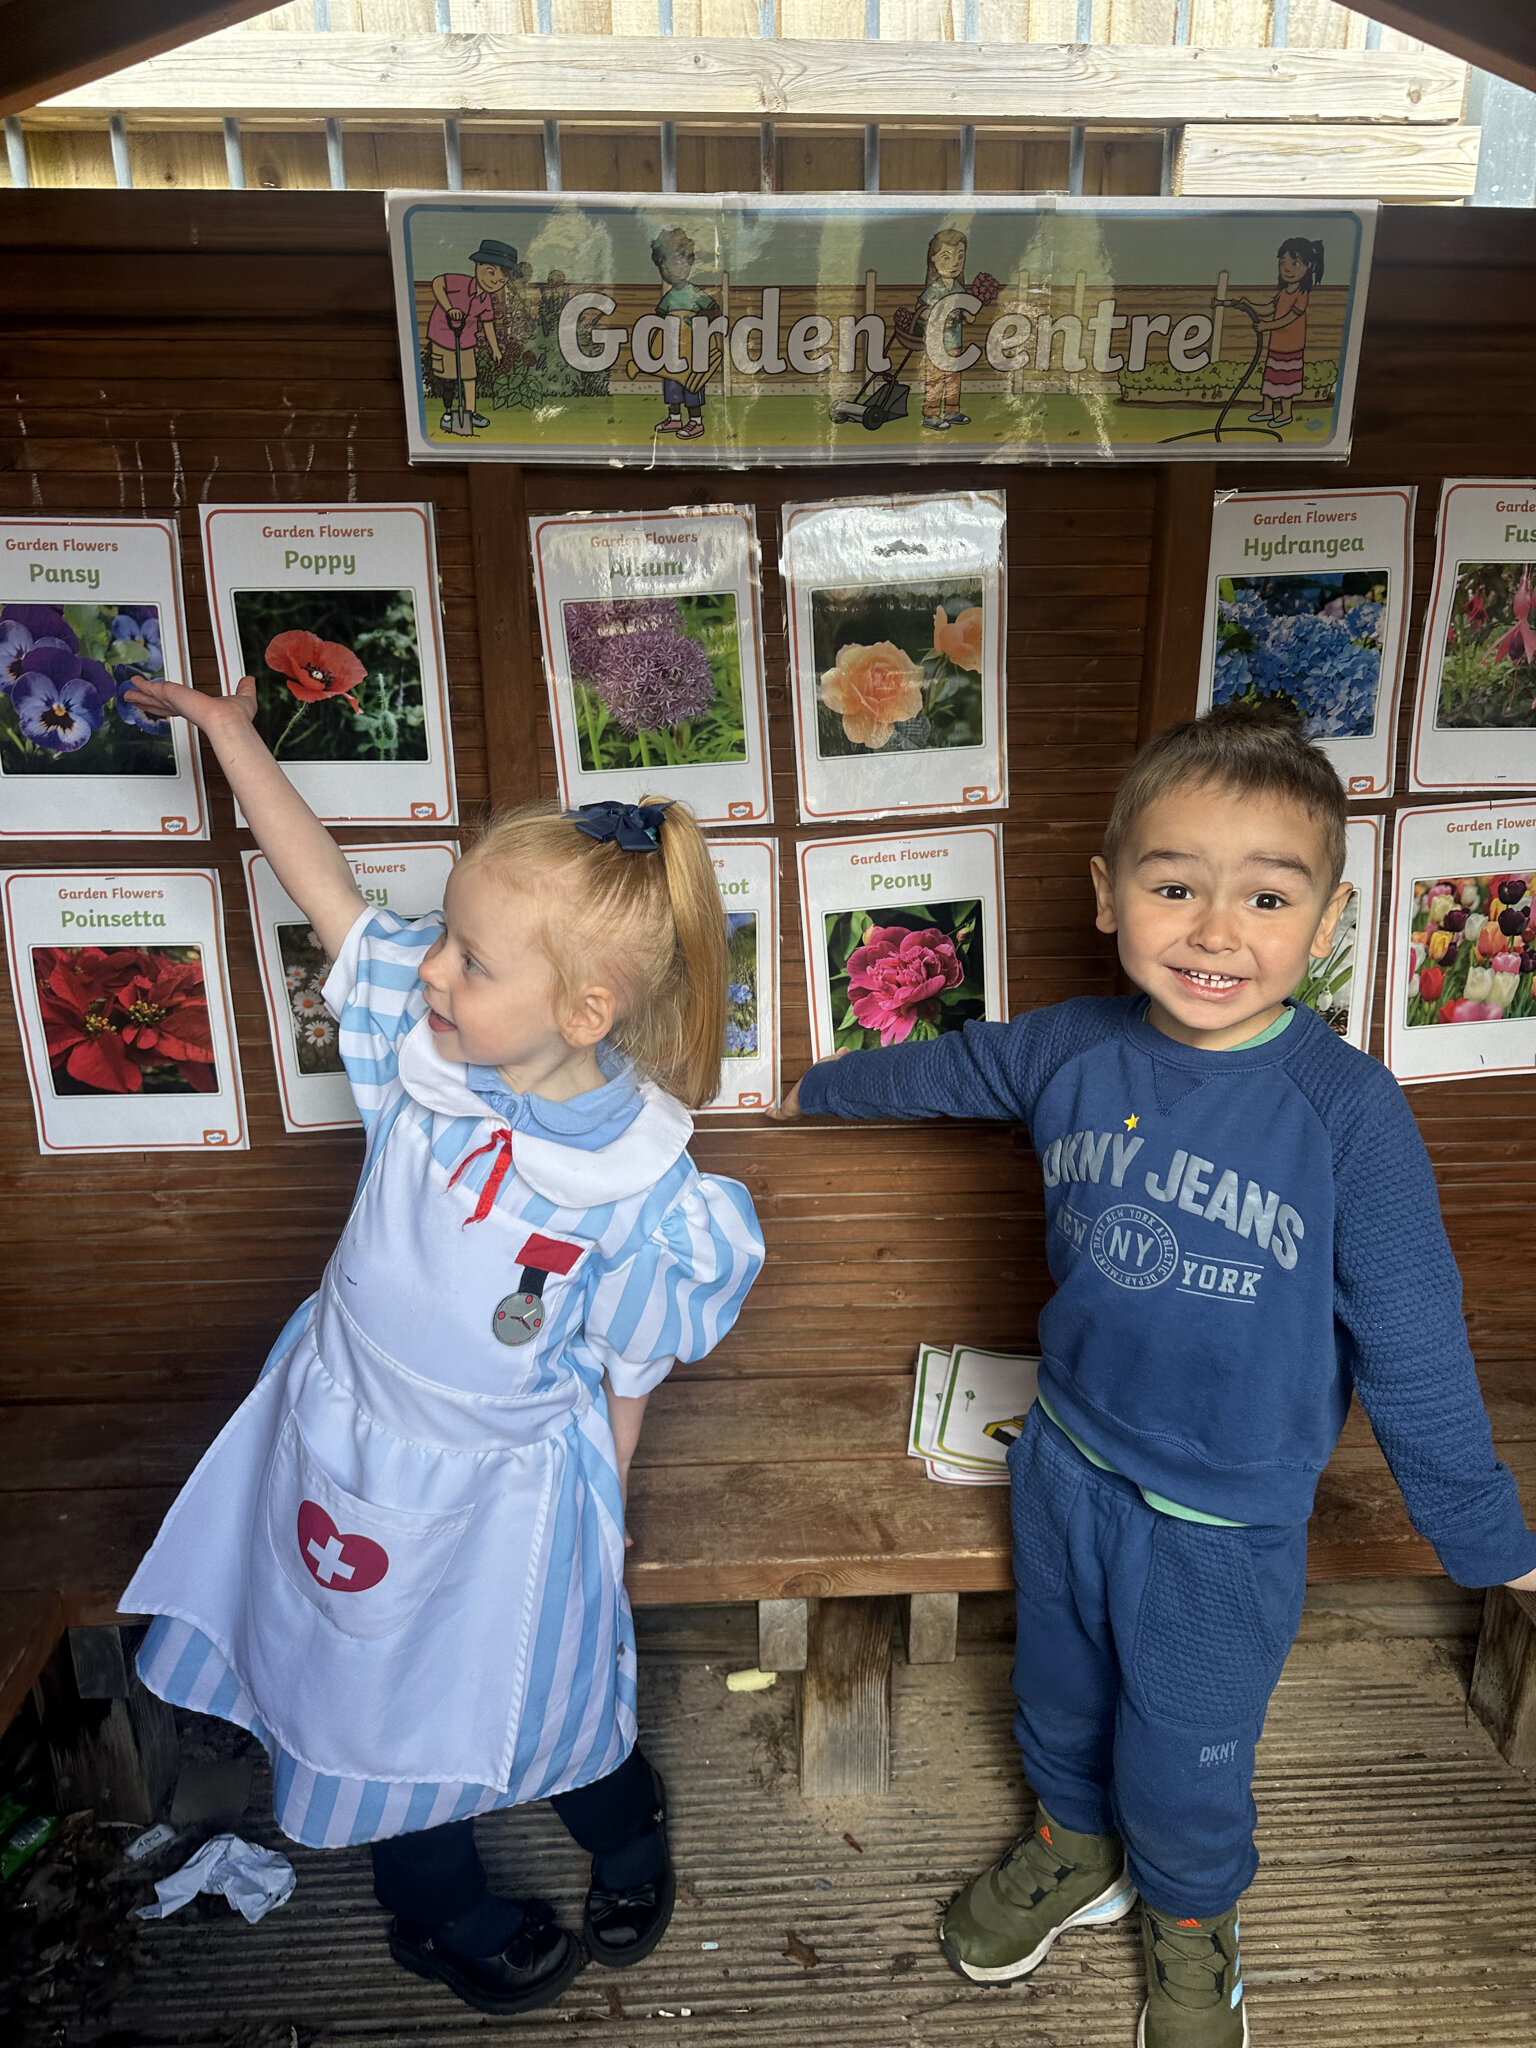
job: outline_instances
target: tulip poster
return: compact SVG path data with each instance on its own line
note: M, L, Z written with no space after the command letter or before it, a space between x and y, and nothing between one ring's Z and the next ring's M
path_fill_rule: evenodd
M763 1110L777 1098L779 1075L779 944L778 845L773 839L731 838L710 840L710 852L726 915L728 951L727 1017L720 1093L708 1106L709 1110Z
M530 532L561 797L570 808L594 801L637 802L650 793L681 799L704 826L769 822L771 817L763 678L759 551L752 507L715 505L652 513L575 514L531 519Z
M798 847L802 919L809 989L813 1058L820 1061L840 1049L857 1050L932 1039L974 1020L1007 1018L1001 828L978 824L925 833L804 841Z
M73 520L34 518L0 522L0 839L207 838L209 830L196 732L183 722L151 719L125 695L142 678L191 682L181 588L178 531L174 520Z
M1403 1083L1529 1071L1536 1062L1536 929L1533 925L1532 883L1536 875L1536 800L1504 797L1454 807L1403 811L1397 821L1385 1050L1386 1064Z
M1390 794L1412 567L1413 487L1303 493L1218 493L1214 512L1198 709L1233 703L1272 705L1299 719L1328 756L1352 798Z
M284 1128L293 1133L350 1128L360 1122L339 1050L337 1021L324 1000L324 984L332 965L307 919L278 882L264 853L252 849L241 855L274 1054ZM394 845L378 844L341 848L368 905L412 919L439 909L458 850L454 841L420 841Z
M1351 884L1352 893L1341 915L1328 954L1309 960L1306 974L1293 992L1294 1000L1315 1010L1335 1033L1360 1050L1366 1050L1371 1021L1380 911L1380 873L1383 819L1375 816L1350 818L1346 827L1346 855L1343 879Z
M257 682L257 728L300 792L325 822L341 824L414 824L456 821L456 808L432 512L425 504L346 504L338 506L203 506L201 518L209 592L222 685L229 694L246 674Z
M951 493L792 505L785 509L781 563L786 582L799 807L801 821L1000 808L1008 800L1004 724L1004 502L1000 493Z
M247 1149L248 1140L226 960L218 875L214 870L36 868L0 872L11 983L43 1154Z

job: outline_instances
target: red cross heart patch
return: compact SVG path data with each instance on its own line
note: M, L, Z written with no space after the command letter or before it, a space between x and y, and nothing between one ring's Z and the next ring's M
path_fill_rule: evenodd
M307 1499L302 1502L297 1515L297 1534L300 1553L311 1576L330 1592L362 1592L379 1585L389 1569L389 1557L382 1546L360 1533L341 1533L328 1513L318 1503Z

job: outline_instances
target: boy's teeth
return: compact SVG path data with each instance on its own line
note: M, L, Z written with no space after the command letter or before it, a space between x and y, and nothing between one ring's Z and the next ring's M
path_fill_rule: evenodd
M1185 977L1203 985L1215 988L1236 986L1242 978L1201 972L1194 970L1180 970Z

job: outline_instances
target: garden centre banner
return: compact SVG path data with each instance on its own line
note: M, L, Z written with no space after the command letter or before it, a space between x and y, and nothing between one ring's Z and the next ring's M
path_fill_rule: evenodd
M1317 1011L1336 1033L1359 1050L1366 1050L1371 1021L1380 917L1380 867L1385 822L1378 816L1349 818L1346 828L1346 857L1342 879L1351 884L1352 894L1342 913L1328 955L1309 960L1306 974L1293 993L1295 1000Z
M1376 209L1374 204L1093 200L1003 195L649 195L398 193L387 202L411 459L709 466L1210 458L1218 448L1251 460L1346 458Z
M779 955L778 844L772 839L731 838L710 840L709 849L726 914L728 938L728 1009L720 1094L706 1107L711 1110L764 1110L777 1099L779 1076Z

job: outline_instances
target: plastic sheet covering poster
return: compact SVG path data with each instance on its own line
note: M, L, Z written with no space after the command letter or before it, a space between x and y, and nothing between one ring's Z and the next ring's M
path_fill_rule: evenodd
M974 1020L1007 1018L1001 827L979 824L923 833L801 841L798 848L802 918L806 954L813 1060L823 1060L840 1048L857 1050L934 1038Z
M1422 634L1418 692L1409 767L1409 788L1415 792L1457 791L1499 785L1536 789L1536 479L1506 480L1446 480L1442 489L1430 606Z
M226 960L218 875L214 870L37 868L0 872L11 983L43 1154L247 1149L248 1138Z
M204 506L200 517L221 681L227 694L248 674L257 682L257 729L302 795L324 822L346 824L417 824L457 820L432 510L429 504L351 504L335 506Z
M1309 960L1306 974L1293 993L1295 1000L1315 1010L1339 1036L1361 1051L1367 1049L1372 1011L1380 914L1380 873L1384 820L1376 816L1349 818L1346 829L1346 861L1342 879L1352 884L1352 893L1341 915L1327 956Z
M387 199L409 449L413 460L706 467L858 465L1239 458L1254 461L1347 457L1376 205L1289 201L1209 202L965 195L812 195L398 192Z
M726 914L728 945L728 1007L720 1094L708 1106L709 1110L765 1110L777 1097L779 1081L779 912L778 847L775 840L734 837L713 839L708 843Z
M124 691L141 678L191 682L181 585L178 530L174 520L18 518L0 524L0 839L207 839L209 830L196 731L183 721L156 721L127 701Z
M274 1054L284 1128L295 1133L352 1127L360 1121L340 1054L337 1020L326 1005L322 991L331 963L306 917L281 886L263 852L248 849L242 859ZM440 908L458 848L454 841L420 841L341 848L369 905L408 918L423 917Z
M1504 797L1467 805L1403 811L1397 816L1384 1061L1401 1082L1455 1079L1491 1073L1530 1072L1536 1061L1536 939L1532 923L1532 883L1536 870L1536 798Z
M531 519L530 532L561 795L569 807L596 801L637 802L648 792L683 800L704 826L769 822L771 815L764 702L758 540L751 506L718 505L649 513L578 514Z
M785 577L800 818L804 821L1000 808L1008 801L1004 720L1005 510L1001 493L955 493L916 497L847 500L785 507L781 563Z
M1304 493L1218 493L1214 513L1198 709L1235 702L1273 704L1298 716L1332 762L1351 797L1390 795L1405 638L1411 591L1414 487Z

